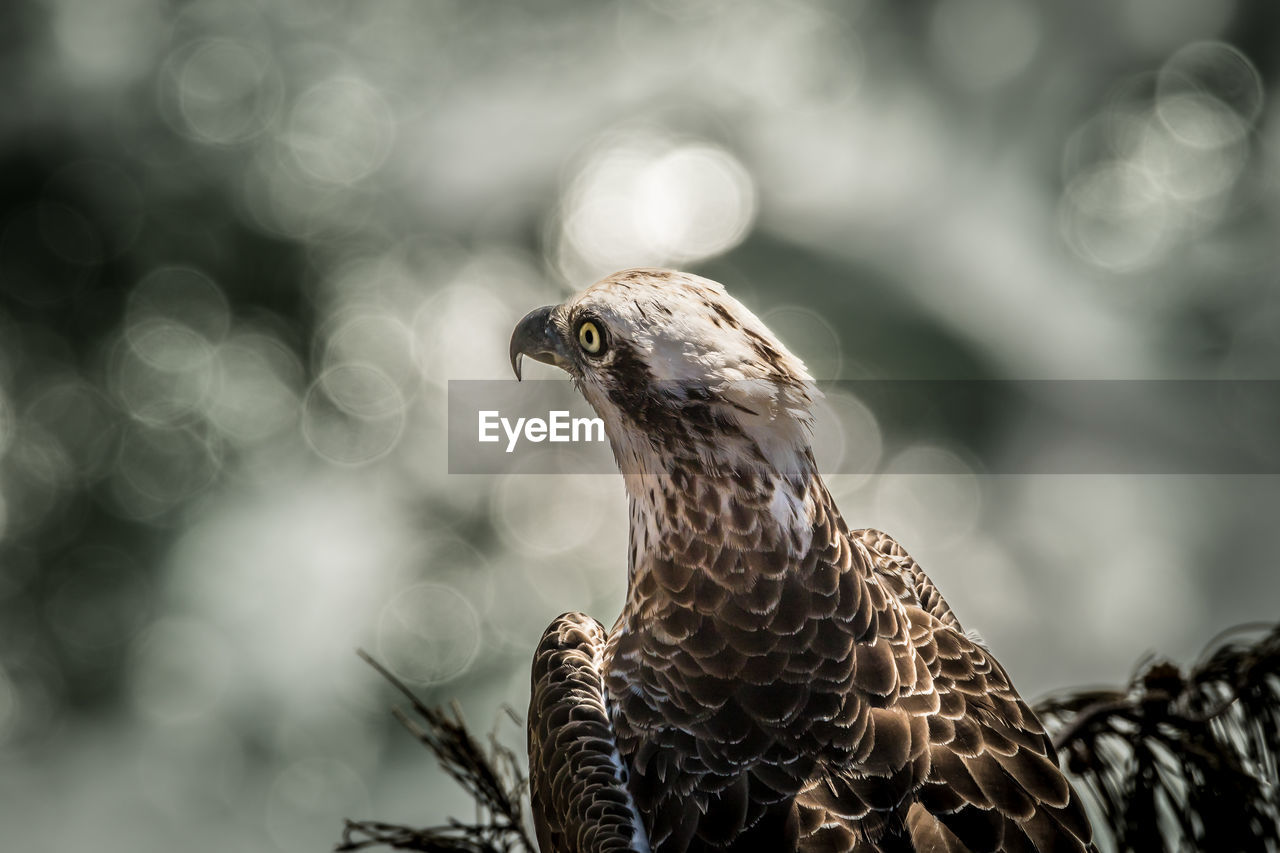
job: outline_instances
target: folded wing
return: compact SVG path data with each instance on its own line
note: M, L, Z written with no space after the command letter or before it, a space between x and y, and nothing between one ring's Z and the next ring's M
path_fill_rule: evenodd
M606 637L599 622L580 613L567 613L557 618L545 631L535 653L532 670L532 689L528 720L531 800L535 827L542 853L609 853L613 851L647 852L649 848L626 786L627 772L618 756L606 708L600 665Z

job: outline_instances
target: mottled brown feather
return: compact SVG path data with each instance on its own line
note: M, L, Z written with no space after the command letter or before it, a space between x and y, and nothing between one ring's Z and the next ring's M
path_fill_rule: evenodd
M532 811L542 853L589 853L629 850L637 830L626 790L613 761L616 749L607 709L599 663L606 635L600 623L581 614L567 613L557 618L545 632L534 656L528 735Z

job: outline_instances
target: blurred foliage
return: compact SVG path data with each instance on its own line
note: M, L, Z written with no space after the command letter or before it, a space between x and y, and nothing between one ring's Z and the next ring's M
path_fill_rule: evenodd
M520 315L627 264L679 265L723 280L824 378L1273 378L1280 356L1277 226L1276 8L1259 0L729 2L725 0L519 4L449 0L11 0L0 7L0 824L25 849L73 849L110 838L123 849L293 849L332 841L332 814L417 810L369 679L349 651L364 644L413 687L484 706L522 704L528 653L549 617L573 606L609 618L621 594L625 512L612 478L448 477L443 456L444 388L449 379L506 377L506 337ZM1109 415L1095 445L1062 449L1024 407L998 400L930 443L880 442L897 425L864 419L882 471L911 471L923 456L952 477L862 477L831 483L850 522L890 529L922 558L968 623L982 629L1025 690L1117 675L1141 647L1189 651L1199 631L1275 609L1274 478L988 478L965 443L1101 460L1153 445L1197 452L1196 414L1134 401ZM1274 455L1275 408L1247 411L1217 439Z

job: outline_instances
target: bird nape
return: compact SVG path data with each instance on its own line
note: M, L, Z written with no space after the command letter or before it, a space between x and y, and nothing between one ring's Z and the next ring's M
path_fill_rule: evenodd
M565 369L603 422L629 496L630 537L626 602L611 630L580 612L563 614L548 627L534 654L528 723L529 801L542 853L602 851L1083 851L1096 849L1082 800L1059 767L1053 741L989 650L967 633L927 575L892 537L874 530L848 529L817 471L808 439L812 381L802 364L758 319L714 282L678 272L643 269L613 274L565 304L530 311L511 336L510 356L517 378L525 356ZM1274 851L1280 648L1236 664L1215 655L1214 675L1160 684L1044 705L1079 780L1109 825L1099 830L1121 850L1170 851L1214 837L1223 820L1199 811L1234 809L1245 817L1231 830L1232 849ZM404 849L475 851L531 849L511 808L524 781L516 766L495 773L464 728L417 705L428 726L418 734L493 819L423 831L349 822L342 850L384 843ZM1233 783L1231 798L1204 790L1224 778ZM1180 712L1183 738L1169 734Z

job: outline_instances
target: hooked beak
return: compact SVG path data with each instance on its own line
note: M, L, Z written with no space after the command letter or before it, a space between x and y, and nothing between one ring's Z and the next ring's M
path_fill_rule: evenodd
M511 364L517 380L521 379L521 360L523 356L567 370L569 363L557 330L552 321L552 316L557 306L545 306L529 312L519 323L512 334L509 349Z

